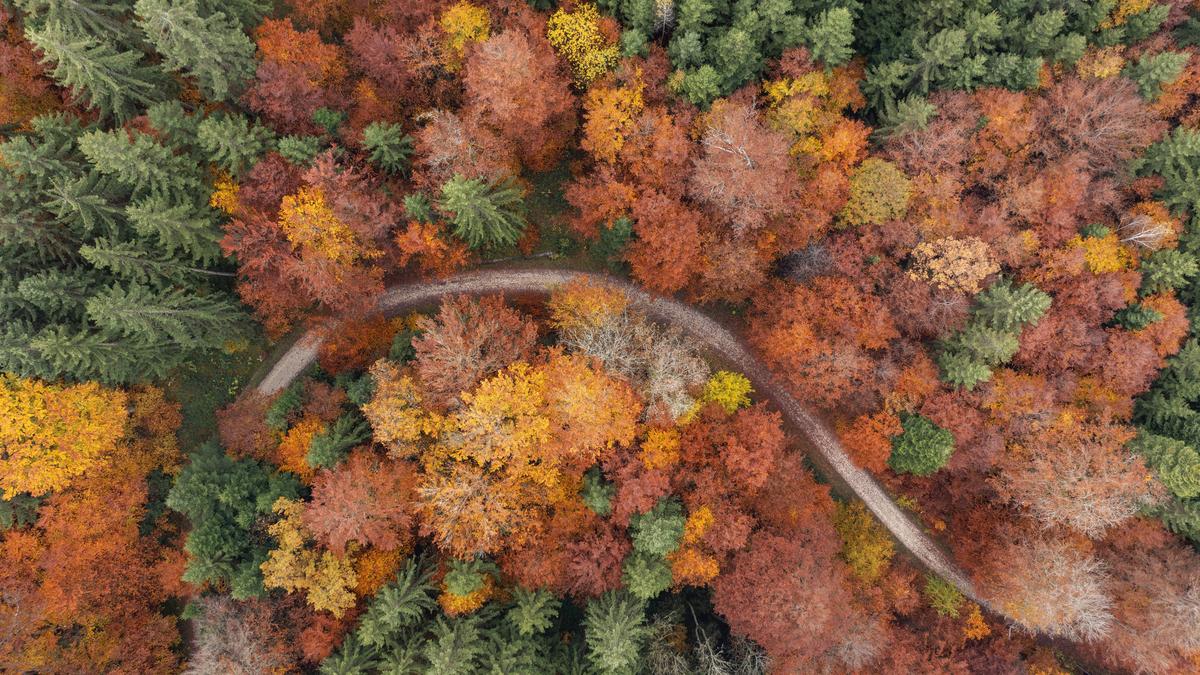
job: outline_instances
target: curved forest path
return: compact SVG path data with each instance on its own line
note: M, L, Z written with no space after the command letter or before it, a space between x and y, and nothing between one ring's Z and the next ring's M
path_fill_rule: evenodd
M830 428L800 403L779 382L738 336L699 310L683 302L650 293L627 282L604 274L560 269L490 269L459 274L443 279L399 285L388 290L379 301L379 310L390 315L432 304L447 294L478 295L492 293L531 294L543 295L572 279L583 278L617 287L627 292L633 308L660 322L672 324L703 345L712 356L747 375L758 395L771 400L800 439L813 462L833 485L860 498L902 547L908 550L925 568L952 583L969 599L987 607L966 574L945 554L936 542L895 502L872 476L853 463ZM273 393L289 385L316 357L324 337L321 329L312 329L283 354L257 386L259 393Z

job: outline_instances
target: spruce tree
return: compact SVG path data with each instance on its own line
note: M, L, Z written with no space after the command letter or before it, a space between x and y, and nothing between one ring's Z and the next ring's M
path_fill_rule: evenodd
M94 130L79 136L79 149L100 174L112 176L132 190L135 195L165 198L178 202L188 202L205 191L197 166L187 157L175 154L171 149L155 141L151 136L135 131L131 143L125 130L104 131Z
M531 636L546 632L552 625L559 611L561 601L548 591L541 589L531 591L522 587L516 587L513 592L513 597L515 604L508 612L507 619L522 635Z
M993 329L1004 331L1015 331L1027 325L1035 325L1051 304L1051 297L1029 283L1014 288L1007 280L994 285L977 295L975 299L977 305L973 314L973 320L977 319Z
M169 83L160 73L144 63L142 54L135 51L118 51L108 44L86 34L74 33L57 23L50 23L41 28L27 28L25 37L44 54L44 63L51 65L50 74L61 85L71 90L73 94L90 108L98 110L101 114L123 120L134 117L141 109L170 94Z
M648 601L670 588L672 581L672 569L664 557L640 552L632 552L625 560L623 564L622 581L624 587L636 598Z
M125 209L126 218L140 237L154 237L158 248L170 254L179 256L198 264L210 264L220 259L219 236L215 215L206 205L198 207L188 202L174 204L164 196L150 196L131 203Z
M681 504L677 500L664 497L658 501L650 511L632 516L630 520L630 534L633 544L634 550L656 556L664 556L678 549L686 521Z
M1136 61L1129 64L1124 70L1122 74L1135 82L1142 97L1151 101L1157 99L1161 92L1161 86L1172 82L1180 76L1190 57L1189 52L1177 52L1165 51L1150 55L1144 55Z
M222 101L239 92L244 82L253 76L256 66L254 58L255 47L237 20L219 12L201 16L196 0L137 0L135 7L138 24L155 50L163 57L163 67L170 71L183 73L194 78L205 96L211 100Z
M319 136L307 136L287 135L277 140L277 152L285 159L294 165L305 167L309 166L317 155L321 153L325 143Z
M373 122L363 130L363 148L368 151L371 162L387 173L404 175L408 173L411 157L414 151L414 141L412 137L405 134L399 125L382 122Z
M189 293L177 289L160 291L141 284L132 283L126 286L112 285L89 299L86 304L87 315L94 324L110 332L148 343L166 343L182 349L208 348L219 347L229 339L238 335L243 316L237 306L227 298Z
M954 439L949 431L938 426L927 418L916 414L906 414L901 417L903 432L892 439L892 451L887 464L898 473L909 473L920 476L928 475L945 466L954 449Z
M80 247L80 255L97 269L106 270L119 277L136 283L161 287L172 284L185 283L197 275L213 277L220 276L234 276L230 273L218 272L192 266L166 254L150 252L137 243L98 238L93 243Z
M1199 268L1195 256L1187 252L1175 249L1165 249L1154 252L1143 258L1139 270L1142 276L1142 282L1139 291L1143 296L1181 288L1187 284L1189 279L1196 275Z
M371 436L371 427L359 412L352 411L342 415L322 433L312 439L306 459L309 466L317 468L331 468L342 461L350 449L369 440Z
M464 240L473 248L510 245L516 243L526 226L522 191L511 178L490 185L481 179L469 179L457 174L443 186L439 208L451 216L455 235Z
M197 125L197 143L206 155L206 159L237 178L271 146L273 135L269 129L254 123L243 115L238 114L218 113L205 118Z
M640 664L640 656L648 631L645 620L645 604L624 591L610 590L598 598L589 601L585 610L584 626L589 661L595 670L606 675L632 675L638 672Z
M1130 444L1130 448L1144 458L1147 464L1153 468L1163 484L1179 499L1188 499L1200 496L1200 456L1194 448L1181 441L1147 432L1143 430Z

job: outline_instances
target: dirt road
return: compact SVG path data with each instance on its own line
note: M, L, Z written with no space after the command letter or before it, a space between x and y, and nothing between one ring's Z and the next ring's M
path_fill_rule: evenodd
M909 515L897 505L873 477L852 462L831 430L790 395L739 337L694 307L672 299L650 294L630 284L605 275L567 270L530 269L526 270L489 269L461 274L442 280L397 286L389 290L380 300L380 309L389 314L432 304L446 294L483 294L501 292L516 294L542 294L574 278L585 277L620 287L630 296L633 306L658 321L675 325L707 347L713 357L744 373L751 381L758 395L772 401L805 445L810 457L834 486L861 499L903 548L907 549L925 568L952 583L967 597L986 606L967 577ZM270 394L286 386L316 358L321 339L317 332L311 331L280 358L258 386L259 391Z

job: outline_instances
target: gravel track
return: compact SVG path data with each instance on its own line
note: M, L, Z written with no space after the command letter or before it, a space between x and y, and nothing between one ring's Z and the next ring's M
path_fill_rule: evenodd
M667 297L651 294L624 281L603 274L565 270L541 269L491 269L460 274L440 280L400 285L388 290L379 301L380 310L390 315L432 304L447 294L481 295L490 293L543 294L575 278L585 278L622 288L630 297L632 306L658 321L674 325L706 347L716 357L747 376L760 396L767 398L779 409L789 426L800 437L811 459L833 486L858 497L890 532L897 542L930 571L954 584L965 596L986 607L968 577L867 472L853 464L829 427L793 398L738 336L694 307ZM276 362L256 388L262 393L272 393L285 387L315 359L327 327L311 330Z

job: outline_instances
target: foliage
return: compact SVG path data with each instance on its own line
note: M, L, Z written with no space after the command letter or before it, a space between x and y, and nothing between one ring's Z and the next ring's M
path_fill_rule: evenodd
M407 174L414 149L412 137L405 134L399 125L377 122L373 122L363 130L363 148L368 151L371 162L388 173L397 174Z
M965 600L962 593L952 584L939 577L927 575L923 591L931 607L940 615L958 618L960 613L960 608Z
M340 618L355 602L355 597L351 590L358 579L348 559L337 556L328 551L315 551L306 545L311 536L302 522L303 506L301 502L281 497L272 505L272 511L279 516L278 520L268 527L268 533L278 542L260 565L265 588L281 588L288 592L305 591L308 603L315 609L329 612Z
M108 459L125 433L128 399L122 391L104 389L94 382L64 387L3 373L0 377L0 417L4 422L0 429L0 497L10 500L22 493L37 495L62 490L78 478L95 470Z
M863 162L855 171L851 177L849 198L839 215L841 222L848 226L877 225L904 215L910 198L910 182L903 172L893 164L884 160L872 158Z
M645 610L643 602L618 591L610 591L589 602L585 611L584 625L589 661L595 669L602 673L618 674L635 673L639 662L639 654L647 634L645 622Z
M582 89L616 65L619 54L617 46L607 42L598 24L599 15L594 4L581 3L571 13L560 7L546 23L547 37L552 46L570 63L577 85Z
M953 435L947 430L938 426L927 418L916 414L901 415L902 433L892 439L892 453L888 460L889 466L896 471L922 476L931 474L944 466L955 448Z
M488 246L504 246L514 244L526 227L522 190L511 179L490 185L482 179L467 179L460 175L456 175L443 186L438 208L447 214L454 226L454 234L473 248Z
M870 513L861 502L839 504L833 523L843 543L841 555L846 561L852 573L865 585L875 584L887 570L894 554L893 543L889 533Z

